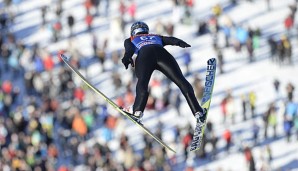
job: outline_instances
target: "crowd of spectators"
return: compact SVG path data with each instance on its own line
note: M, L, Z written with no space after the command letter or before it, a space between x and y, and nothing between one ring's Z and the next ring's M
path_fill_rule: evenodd
M59 53L47 50L38 44L25 44L11 29L18 14L17 6L23 2L17 1L5 0L2 5L6 8L0 9L0 27L1 31L0 44L0 167L4 170L54 170L65 171L77 168L83 168L87 170L95 170L99 167L103 170L168 170L179 165L177 155L170 155L147 135L143 135L140 143L144 144L142 148L136 148L131 143L130 137L119 130L124 129L125 118L118 114L104 103L97 101L98 97L91 92L84 86L78 86L72 73L61 60L56 60L57 54L65 52L72 56L72 64L83 70L86 58L81 58L79 50L71 50L60 49ZM295 85L289 82L286 87L287 95L284 99L280 94L279 80L275 80L274 85L277 96L263 113L257 113L257 90L251 90L239 97L233 94L233 90L227 90L226 94L220 104L223 121L223 125L236 124L238 116L242 114L242 122L262 116L264 122L260 124L254 121L251 127L253 146L244 146L240 144L239 148L247 162L249 170L255 170L256 166L252 149L269 136L267 130L273 128L273 139L284 135L290 143L295 133L298 139L298 124L297 103L294 96ZM213 38L212 46L217 55L219 62L219 73L225 73L224 60L224 50L231 47L239 54L246 47L248 62L256 62L258 57L254 52L260 48L260 39L262 39L262 30L258 28L246 28L239 24L235 23L224 13L221 4L216 4L210 11L210 17L205 21L196 22L193 12L195 1L191 0L173 0L173 21L165 23L157 18L154 29L158 34L174 35L175 25L179 24L192 25L198 24L198 30L194 33L197 37L207 34ZM81 5L86 9L84 20L86 25L86 32L92 36L92 43L93 54L89 61L95 60L102 67L101 73L112 72L112 80L115 91L123 93L114 100L121 106L128 106L132 104L134 99L133 87L136 77L131 73L129 81L121 79L121 71L122 65L119 61L123 50L108 51L109 38L104 39L93 33L93 20L100 17L107 18L110 14L110 0L84 0ZM48 27L52 34L50 42L54 44L65 38L75 37L76 33L74 29L77 19L71 14L64 16L64 0L57 0L53 6L45 5L40 8L41 20L40 27ZM147 109L162 113L173 108L180 114L182 100L179 93L165 78L156 76L150 83L150 95L148 100ZM297 3L288 7L292 10L290 15L285 17L285 33L279 37L269 36L268 43L270 50L268 56L281 65L292 64L292 49L291 36L294 32L294 17L296 13ZM226 143L225 150L228 154L233 146L239 146L234 138L236 134L227 126L220 136L215 132L213 123L208 121L202 149L195 154L197 158L215 160L219 152L218 143L221 139ZM118 7L121 14L116 22L120 30L119 37L124 37L126 24L136 20L137 4L134 0L118 0ZM193 130L191 125L181 126L177 125L173 130L174 134L174 143L183 148L183 160L190 158L188 147L191 140ZM283 120L284 131L282 135L275 131L278 125L277 116L280 112L276 105L281 98L284 105ZM198 75L192 75L192 82L196 95L200 100L203 91L202 78ZM191 53L186 50L182 52L183 61L182 65L186 68L185 75L191 75ZM271 154L270 143L264 149L265 153L262 169L270 168ZM164 126L161 122L154 131L160 138L164 137L163 132ZM219 33L225 34L225 42L223 46L218 43ZM106 62L113 62L112 70L106 67ZM97 136L101 140L91 144L89 142ZM225 17L224 23L219 23L219 17ZM205 150L207 144L211 144L212 150ZM62 24L63 16L66 21L68 28ZM47 15L54 14L54 19L49 20ZM69 35L63 35L62 30L68 30ZM238 113L236 105L241 106L242 111ZM236 103L236 98L241 99L241 103ZM184 166L191 171L192 167ZM263 137L259 131L264 131ZM111 145L112 140L117 145ZM99 46L98 41L104 42ZM234 1L230 3L237 5Z

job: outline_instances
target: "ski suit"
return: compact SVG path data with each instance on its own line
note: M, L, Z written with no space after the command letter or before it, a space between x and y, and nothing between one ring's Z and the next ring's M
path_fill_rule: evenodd
M177 38L151 34L141 34L128 38L124 41L125 53L122 61L127 70L129 64L135 65L135 74L138 79L136 87L136 97L133 106L133 112L138 111L143 112L146 106L149 94L148 89L148 85L152 74L154 70L158 70L161 72L177 85L183 94L186 99L189 106L193 114L197 112L203 112L203 110L199 104L195 96L194 91L190 83L184 77L178 64L174 58L163 46L170 45L174 45L182 47L191 47L187 43ZM134 64L132 58L132 57L135 52L137 56Z

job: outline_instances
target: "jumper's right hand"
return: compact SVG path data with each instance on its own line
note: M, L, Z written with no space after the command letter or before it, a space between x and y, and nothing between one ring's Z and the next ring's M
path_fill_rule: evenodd
M125 57L125 55L122 59L122 63L123 63L126 69L128 69L129 64L131 64L133 68L134 66L134 62L132 58L133 57Z
M178 46L183 47L181 48L192 47L190 45L185 42L181 40L178 42Z

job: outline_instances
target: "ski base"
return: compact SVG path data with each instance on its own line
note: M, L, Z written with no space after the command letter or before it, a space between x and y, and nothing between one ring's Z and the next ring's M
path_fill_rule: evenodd
M204 108L207 110L206 115L206 119L203 123L199 122L196 124L193 136L193 139L190 146L190 151L195 151L200 149L203 139L204 135L204 131L209 110L212 96L214 84L216 71L216 59L214 58L212 58L207 61L207 68L205 82L205 86L203 94L202 103L201 101L202 107L203 108Z

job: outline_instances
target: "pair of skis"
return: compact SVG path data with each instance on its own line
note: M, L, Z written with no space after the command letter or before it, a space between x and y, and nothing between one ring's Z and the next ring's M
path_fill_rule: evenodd
M137 122L130 116L120 107L109 98L96 88L70 63L70 59L63 54L60 55L61 58L73 72L77 74L85 84L95 92L98 94L107 102L118 111L123 115L129 119L134 123L140 127L145 132L153 138L164 147L173 152L176 153L173 149L166 144L143 125ZM207 73L205 83L205 88L202 101L202 107L208 109L206 114L207 116L208 112L210 105L212 94L214 83L216 66L216 62L215 58L213 58L208 60ZM201 144L204 132L205 122L203 124L199 124L197 123L194 133L193 139L190 150L194 151L199 149Z

